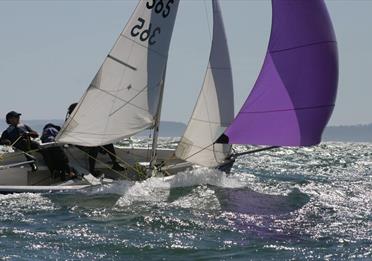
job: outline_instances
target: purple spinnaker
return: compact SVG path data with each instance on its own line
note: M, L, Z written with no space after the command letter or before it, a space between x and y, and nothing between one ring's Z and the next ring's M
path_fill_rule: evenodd
M234 144L244 144L278 146L311 146L320 143L323 130L327 124L334 108L337 91L338 79L338 56L336 39L332 24L325 4L323 0L272 0L272 28L269 45L263 67L254 88L234 121L225 132L218 142Z

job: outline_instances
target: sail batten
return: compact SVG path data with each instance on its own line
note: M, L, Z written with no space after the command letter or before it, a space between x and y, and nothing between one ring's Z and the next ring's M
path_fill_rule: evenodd
M193 112L185 132L176 150L175 155L181 159L196 164L207 167L216 167L225 163L231 152L231 146L222 144L214 144L216 140L223 132L233 119L234 112L233 84L230 60L226 36L220 6L218 0L212 0L213 10L213 36L210 57L203 85Z
M333 111L337 92L338 78L338 65L337 42L331 21L324 0L313 0L309 1L301 0L296 1L290 0L272 0L272 27L269 44L263 66L255 85L239 113L233 122L217 142L233 144L243 144L277 146L310 146L318 144L321 140L322 133Z
M117 62L122 65L127 67L135 71L137 71L137 68L126 63L110 55L107 56L107 57Z
M104 61L100 69L74 111L63 127L57 139L58 142L86 146L99 146L115 142L138 133L154 126L161 100L162 90L162 78L166 70L169 48L179 4L179 0L160 1L144 1L140 0L132 16Z

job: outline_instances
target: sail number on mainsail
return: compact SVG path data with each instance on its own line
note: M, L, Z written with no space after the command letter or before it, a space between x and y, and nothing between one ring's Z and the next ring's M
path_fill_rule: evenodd
M139 23L132 28L131 33L132 36L135 37L139 36L139 39L144 42L148 40L150 45L154 45L156 42L155 37L161 33L161 29L160 27L152 28L152 22L147 29L144 29L144 28L146 21L144 18L140 17L139 16L138 21ZM149 10L154 9L154 10L156 14L161 14L165 19L169 16L171 9L171 5L174 4L174 0L168 0L167 4L164 3L163 0L149 0L151 1L147 1L146 6Z

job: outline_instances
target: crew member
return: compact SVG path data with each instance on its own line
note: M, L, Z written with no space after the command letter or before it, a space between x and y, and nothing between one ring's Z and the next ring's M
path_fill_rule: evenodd
M37 167L35 163L34 164L35 158L26 152L34 151L39 151L39 144L35 141L32 140L32 138L36 138L39 136L37 132L32 129L28 125L20 123L20 119L21 113L15 112L16 111L11 111L6 114L6 123L10 126L1 134L1 139L4 144L15 146L14 147L25 152L25 156L28 161L34 161L30 164L33 171L37 171Z
M61 147L50 147L44 149L45 153L45 160L50 171L52 173L55 175L59 175L61 180L64 181L67 179L72 179L77 177L75 173L69 164L69 161L67 156ZM44 126L42 135L40 139L44 143L55 142L55 138L58 134L61 128L59 126L49 123Z
M122 171L126 170L117 162L117 159L115 149L113 144L109 144L99 147L92 147L78 146L80 149L88 153L89 157L89 170L91 174L96 175L95 166L97 158L99 152L104 154L108 154L112 162L112 169L118 171ZM66 120L71 116L78 103L72 103L68 108L68 110L65 121Z

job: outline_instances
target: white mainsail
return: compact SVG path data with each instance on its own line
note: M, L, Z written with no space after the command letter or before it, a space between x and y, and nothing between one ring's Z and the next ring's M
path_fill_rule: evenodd
M63 127L56 142L87 146L99 146L115 142L140 132L145 129L153 127L155 122L163 86L163 76L165 72L171 38L178 8L179 0L152 0L146 1L140 0L138 5L132 16L89 87L76 108Z
M224 163L231 152L231 145L213 144L216 140L230 124L234 118L234 107L233 84L230 60L227 42L220 6L218 0L213 0L213 37L210 58L203 86L187 128L176 150L176 156L181 159L203 166L210 167L215 167Z

